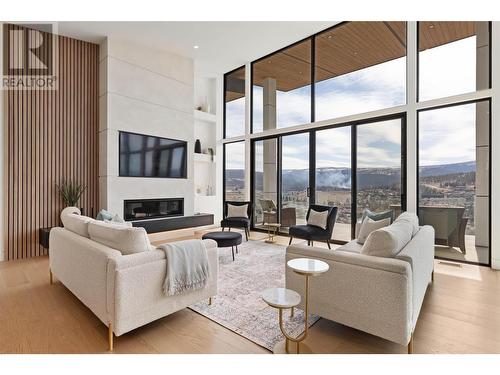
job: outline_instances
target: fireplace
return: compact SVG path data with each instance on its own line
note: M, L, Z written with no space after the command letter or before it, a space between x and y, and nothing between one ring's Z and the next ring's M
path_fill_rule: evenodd
M184 198L164 198L162 199L144 199L124 200L124 216L125 220L130 221L150 219L170 217L180 216L184 215Z

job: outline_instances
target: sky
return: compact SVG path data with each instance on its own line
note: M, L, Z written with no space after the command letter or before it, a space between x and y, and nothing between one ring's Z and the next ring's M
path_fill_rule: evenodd
M342 116L397 106L405 103L406 81L405 75L406 61L405 57L316 83L316 120L327 120ZM476 103L447 108L427 111L419 113L419 146L421 166L454 163L475 160L475 137ZM424 51L419 54L419 95L421 101L474 91L476 87L476 37L472 37ZM358 167L400 167L401 134L399 119L382 122L360 125L358 129ZM350 167L350 126L317 132L317 167ZM310 85L290 92L277 92L277 128L310 123ZM284 137L283 142L283 169L299 169L308 168L308 134ZM241 135L244 131L244 113L245 99L241 98L226 104L227 137ZM254 110L254 131L262 131L262 87L253 86ZM244 168L244 153L242 144L241 149L230 154L228 169L232 165Z

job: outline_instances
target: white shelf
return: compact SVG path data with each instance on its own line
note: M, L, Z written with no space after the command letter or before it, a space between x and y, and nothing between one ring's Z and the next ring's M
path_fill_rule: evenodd
M209 113L202 111L198 110L194 110L194 117L197 121L198 120L210 123L216 123L217 118L215 114Z
M214 162L211 157L210 154L205 154L195 153L194 156L194 160L195 162L212 163ZM215 154L214 157L215 159Z

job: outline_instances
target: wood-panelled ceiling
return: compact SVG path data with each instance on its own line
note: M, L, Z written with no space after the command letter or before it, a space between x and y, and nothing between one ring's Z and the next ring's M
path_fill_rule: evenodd
M470 37L476 34L476 22L465 22L443 21L438 22L419 22L419 51L423 51L429 49L448 43Z
M347 22L315 36L315 80L319 82L399 58L406 55L406 22ZM311 39L301 42L254 63L253 68L253 85L261 86L265 78L276 78L277 90L285 92L306 86L311 84ZM420 22L419 52L475 35L475 22ZM240 93L226 92L226 102L245 96ZM244 70L240 69L231 75L244 80Z
M244 85L245 77L245 67L243 67L239 69L226 76L226 80L233 79L242 81ZM225 94L225 101L228 102L245 96L243 90L243 92L237 91L231 91L230 89L226 89Z
M342 25L335 29L319 34L316 40L316 82L321 81L342 75L405 56L406 52L406 31L404 22L351 22Z

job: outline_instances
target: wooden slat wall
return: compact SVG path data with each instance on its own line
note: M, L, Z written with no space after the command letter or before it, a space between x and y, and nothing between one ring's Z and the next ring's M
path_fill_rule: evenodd
M38 243L39 228L50 227L60 225L59 213L64 207L55 185L61 181L71 179L87 185L87 189L82 196L79 203L87 215L95 215L98 208L98 82L99 45L59 36L57 37L59 50L58 68L56 73L59 84L58 90L43 91L37 90L9 90L6 95L5 158L6 177L5 252L7 260L27 258L47 253Z

